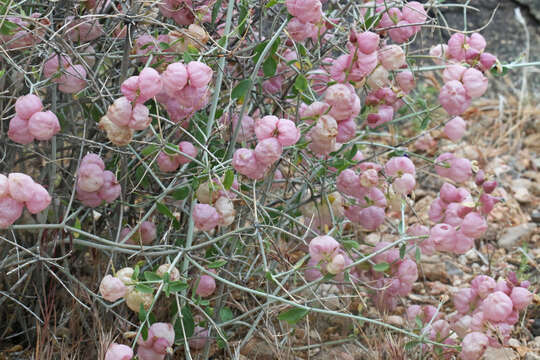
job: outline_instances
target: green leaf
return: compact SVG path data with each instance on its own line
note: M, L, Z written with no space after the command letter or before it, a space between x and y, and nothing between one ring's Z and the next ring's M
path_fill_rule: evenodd
M189 186L186 186L182 187L173 191L172 193L172 197L176 200L183 200L187 198L191 190Z
M228 190L231 188L234 181L234 173L232 169L228 169L225 174L223 185L226 190Z
M403 259L405 255L406 249L406 245L404 244L402 244L399 251L400 258Z
M226 322L233 319L234 317L234 316L230 308L226 307L222 307L219 312L220 316L222 322Z
M410 351L415 347L420 344L420 341L416 340L413 340L405 344L405 349L406 351Z
M353 240L347 240L343 242L343 247L344 245L345 249L349 250L355 248L353 249L358 249L359 247L359 245L357 241Z
M140 306L138 316L140 322L145 322L147 315L147 313L144 307L142 302L141 301Z
M12 35L14 31L18 28L18 25L14 23L4 19L4 21L1 28L0 29L0 34L3 35Z
M144 157L148 156L155 153L159 150L159 147L156 145L150 145L148 146L147 146L141 151L141 155Z
M143 274L144 277L146 281L161 281L162 279L161 277L154 272L150 271L145 271Z
M277 62L273 56L270 56L264 61L263 66L263 72L266 77L270 77L274 76L277 70Z
M187 305L181 309L182 319L182 324L183 322L185 332L187 337L191 337L193 335L195 326L194 320L190 309Z
M180 227L180 225L177 219L176 218L168 208L168 207L161 203L157 202L156 205L157 210L164 215L172 220L174 228L177 229L181 228Z
M211 23L214 24L215 24L217 17L218 14L221 7L222 1L223 0L218 0L214 5L212 9L212 14Z
M147 285L143 284L137 284L135 287L136 290L142 293L153 293L154 289L151 287Z
M211 263L207 265L207 268L212 269L218 268L223 266L228 263L226 262L228 261L221 259L223 260L218 260Z
M264 6L267 8L269 8L273 6L278 3L278 0L271 0Z
M296 324L297 322L307 315L309 311L305 309L301 308L293 308L291 309L290 309L280 313L278 317L279 320L285 321L292 325Z
M231 95L232 99L237 99L244 98L246 94L251 86L251 79L244 79L238 83L232 91Z
M175 281L168 284L168 288L170 292L177 292L182 291L188 288L188 284L179 280L177 281Z
M383 262L376 264L373 266L373 270L377 272L383 272L389 269L390 267L390 265L386 262Z
M294 87L300 92L306 91L308 87L308 83L305 77L301 74L299 74L296 79L294 83Z
M307 51L305 47L301 43L297 43L297 47L299 54L303 57L307 56Z
M419 247L417 245L416 247L415 254L415 258L417 263L420 263L421 259L421 251Z
M134 271L132 275L131 279L135 281L138 281L138 279L140 272L140 266L138 265L136 265L134 269Z
M257 63L265 48L269 41L267 40L268 41L264 41L255 46L253 55L253 62L256 63Z
M148 338L148 327L146 323L145 323L142 328L141 330L141 334L144 341L145 339L145 342ZM142 304L141 305L142 307Z
M180 151L179 146L175 144L169 143L167 144L166 144L163 150L165 154L172 156L178 155L178 154Z

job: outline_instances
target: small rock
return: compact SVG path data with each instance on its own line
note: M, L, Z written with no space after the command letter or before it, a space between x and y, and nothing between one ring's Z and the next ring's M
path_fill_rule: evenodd
M519 347L521 345L520 341L514 338L512 338L508 341L508 345L512 347Z
M526 360L540 360L540 356L539 354L535 354L535 353L530 352L526 354L525 359Z
M540 209L536 209L531 213L531 217L532 221L538 224L539 222L540 224Z
M488 347L484 353L482 360L519 360L519 356L516 352L509 348L496 348Z
M459 276L463 275L463 271L456 266L456 265L451 262L447 261L445 261L445 265L448 275L459 275Z
M536 228L536 224L532 223L527 223L505 229L504 233L501 236L498 241L498 245L504 248L509 249L517 245L522 241L527 241L528 238Z

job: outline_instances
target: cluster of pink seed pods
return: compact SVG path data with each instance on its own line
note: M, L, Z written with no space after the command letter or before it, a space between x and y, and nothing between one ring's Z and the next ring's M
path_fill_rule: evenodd
M172 172L177 170L181 165L186 164L192 161L190 158L196 158L198 151L196 147L190 142L186 141L183 141L178 144L178 150L183 153L189 156L187 157L176 152L171 154L166 151L162 151L158 154L157 163L160 170L164 172Z
M348 265L352 264L352 260L342 248L340 244L333 237L326 235L313 238L309 244L309 252L310 258L305 271L305 276L307 281L313 281L322 277L323 275L330 274L334 275L336 280L341 281L344 279L344 270ZM354 269L351 269L351 276L357 277Z
M140 360L163 360L174 344L175 334L172 324L161 322L157 322L152 324L148 330L147 340L145 340L140 336L137 342L138 346L137 353L137 358ZM109 347L105 356L105 360L131 360L133 357L133 350L129 347L125 345L113 343Z
M58 90L62 92L70 94L79 92L85 88L87 84L87 79L86 81L87 74L84 66L80 64L74 64L72 60L68 56L62 55L53 55L43 64L43 73L44 77L52 79L53 82L58 84Z
M82 160L78 172L77 183L76 187L77 193L77 199L81 201L84 205L91 207L96 207L102 204L103 201L110 203L114 202L121 194L121 186L118 182L114 173L105 169L105 165L102 159L97 155L89 152Z
M10 121L8 133L8 137L15 142L22 144L28 144L36 140L44 141L49 140L60 131L60 125L58 119L54 113L50 111L43 111L43 106L40 98L33 94L29 94L18 98L15 104L16 115Z
M254 149L241 148L236 150L233 156L232 164L236 171L245 176L252 179L261 179L265 174L272 164L279 160L283 152L283 147L295 145L300 137L300 133L293 121L286 119L280 119L272 115L268 115L259 119L255 122L254 131L257 138L258 142Z
M25 19L20 16L6 16L5 19L4 27L8 27L8 23L14 29L0 35L0 42L3 46L5 48L9 50L16 50L32 46L41 43L42 40L46 32L46 27L50 25L50 21L46 17L42 17L41 13L33 13Z
M197 229L204 231L209 231L213 229L217 226L230 226L234 221L236 212L234 208L233 200L237 196L230 190L224 190L221 180L215 178L212 182L208 181L200 185L196 192L196 196L199 203L194 206L193 213L193 220ZM238 184L235 180L232 185L232 189L238 189Z
M143 221L140 225L138 230L128 239L124 241L129 244L135 244L150 245L156 238L157 233L156 226L153 222L147 221ZM122 242L126 237L132 230L130 227L124 227L121 231L120 238Z
M320 0L286 0L285 4L286 4L288 12L293 16L287 25L287 30L291 37L296 41L301 42L311 37L315 42L317 40L318 34L322 34L325 32L324 27L324 23L322 23L322 4Z
M397 7L391 7L386 4L384 0L377 0L376 3L381 5L376 8L376 13L382 14L381 19L377 26L378 29L389 29L388 34L393 41L397 43L403 43L407 41L415 34L421 30L421 25L427 20L427 14L422 3L415 1L405 3L401 9ZM363 10L364 14L367 13L367 8Z
M46 209L51 201L51 197L45 188L41 185L37 183L28 175L20 173L12 173L7 176L0 174L0 229L8 228L11 225L21 216L25 205L30 213L36 214Z

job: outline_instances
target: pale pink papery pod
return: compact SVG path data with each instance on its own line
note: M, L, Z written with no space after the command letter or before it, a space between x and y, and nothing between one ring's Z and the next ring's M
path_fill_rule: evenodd
M461 360L477 360L481 358L487 347L489 339L484 333L478 332L471 332L464 337L461 343L461 351L459 355Z
M494 321L496 322L503 321L510 315L512 311L513 305L512 301L509 296L502 292L496 291L485 298L483 302L483 309L484 317L488 320Z
M8 137L13 141L17 143L25 145L30 143L34 141L34 136L32 136L29 130L28 125L28 120L21 119L17 114L10 120L8 132Z
M454 33L450 38L448 42L448 49L447 47L448 56L458 61L461 61L465 59L466 54L465 50L465 46L467 42L467 37L460 33Z
M161 75L163 83L163 89L169 96L174 97L176 92L181 90L187 85L188 79L188 72L187 68L183 63L179 62L175 62L168 65L165 71Z
M232 164L235 170L239 172L239 173L252 179L259 179L263 177L266 170L266 167L257 161L254 151L249 149L241 148L236 150L233 156Z
M448 138L454 142L456 142L462 138L466 130L466 122L462 118L458 116L447 122L443 130L443 132Z
M50 111L42 112L40 111L33 114L28 121L28 129L30 133L35 139L45 141L50 139L60 131L60 125L58 119L54 113Z
M74 65L65 69L63 74L58 78L58 87L59 91L66 93L75 93L79 92L86 87L86 77L87 75L84 66L80 65Z
M127 294L128 289L126 285L119 279L110 275L106 275L102 280L99 287L99 291L103 298L108 301L113 302L123 297Z
M33 187L34 187L33 193L34 193L33 197L25 203L26 206L29 212L33 214L36 214L46 209L49 205L52 199L47 190L40 184L34 183Z
M20 97L16 100L15 105L15 110L17 115L22 119L27 120L34 114L41 111L43 107L41 100L38 96L32 94L28 94Z
M282 146L291 146L295 144L299 140L300 136L300 132L297 128L293 121L286 119L279 119L276 125L277 133L277 139Z
M152 119L149 115L149 109L144 105L140 103L136 103L134 107L129 120L128 127L134 130L143 130L147 128L150 124Z
M206 345L209 340L208 334L209 336L209 334L208 330L202 327L196 325L193 335L188 341L190 348L197 350L203 349Z
M103 185L105 180L104 177L104 171L98 166L94 164L82 164L79 169L78 173L78 177L77 184L80 189L87 192L94 192L99 190Z
M6 195L0 198L0 229L6 229L16 221L22 214L24 205L23 202L18 201L14 199L8 195Z
M533 294L528 290L522 287L514 287L510 295L513 305L514 308L519 311L525 309L528 305L532 303L533 298Z
M198 151L196 147L190 142L186 141L181 141L178 145L180 151L189 156L192 158L196 158L197 156ZM192 161L191 159L187 157L182 155L178 155L175 160L180 164L186 164Z
M409 40L415 33L417 29L417 26L412 26L409 22L405 20L400 20L396 25L396 27L391 28L388 32L390 37L395 43L400 44L405 42Z
M219 215L217 211L213 206L206 204L196 204L193 211L193 219L196 227L200 230L205 231L209 231L215 228L219 223Z
M468 96L472 98L476 98L482 96L486 91L488 87L488 80L483 74L483 73L478 70L473 68L469 68L464 72L462 81L465 88Z
M187 69L189 80L190 85L196 88L201 88L207 86L210 82L212 78L213 72L211 68L205 64L197 61L193 61L187 64Z
M8 176L8 183L9 195L14 199L21 202L25 202L29 200L33 197L35 192L34 181L31 177L25 174L21 173L10 173Z
M123 96L115 100L112 105L110 105L107 112L108 119L118 126L127 126L129 123L132 111L133 110L130 101L127 97Z
M275 162L280 158L283 151L282 145L280 143L276 138L271 137L263 140L259 142L255 148L254 153L257 162L261 164L266 167L269 166Z
M115 175L111 171L105 170L103 174L104 176L104 182L101 188L99 189L98 194L101 199L109 203L113 202L120 196L121 192L121 186L118 182Z
M324 236L319 236L312 239L309 244L309 253L312 259L317 262L326 258L332 258L340 248L340 244L331 236L323 235Z
M143 103L152 98L161 92L163 86L163 82L160 74L154 69L150 67L146 67L139 73L138 80L139 97L137 99L137 103Z
M276 116L271 115L267 115L255 121L255 126L254 130L258 140L261 141L268 138L275 136L277 131L277 127L279 120Z
M449 115L459 115L463 113L469 107L471 99L465 88L462 83L456 80L445 83L440 92L438 99L440 103Z
M203 298L211 296L214 292L216 288L216 283L214 278L208 275L205 274L200 276L197 287L196 292L196 294L202 297Z
M134 354L133 353L132 349L128 346L120 344L114 343L112 343L109 347L105 355L105 360L130 360L132 359Z

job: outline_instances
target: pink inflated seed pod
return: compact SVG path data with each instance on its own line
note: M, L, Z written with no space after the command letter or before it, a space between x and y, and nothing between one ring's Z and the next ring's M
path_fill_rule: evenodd
M21 119L28 120L31 116L37 112L40 112L43 108L42 102L38 96L31 94L22 96L17 99L15 105L15 109L16 113Z
M120 196L121 192L121 186L118 182L116 176L110 171L107 170L103 172L104 182L98 192L99 197L103 200L109 203L113 202Z
M445 83L440 92L438 99L443 108L446 110L449 115L459 115L463 113L469 107L471 99L462 83L456 80Z
M30 143L34 141L34 136L32 136L29 130L28 125L28 120L23 119L16 114L10 121L9 128L7 133L9 138L13 141L17 143L25 145Z
M488 320L494 321L496 322L503 321L510 315L512 311L513 305L512 301L509 296L502 292L496 291L485 298L483 302L483 309L484 317Z
M309 253L312 259L317 262L326 258L332 258L340 248L340 244L331 236L324 235L316 237L310 241L309 246Z
M464 72L462 80L464 88L465 88L468 96L472 98L476 98L482 96L486 92L488 85L488 80L483 74L483 73L478 70L473 68L469 68Z
M510 295L513 305L514 308L519 311L525 309L528 305L532 303L533 298L533 294L528 290L526 288L520 287L514 287Z
M132 349L128 346L120 344L114 343L112 343L109 347L105 355L105 360L130 360L132 359L134 354L133 353Z
M208 275L205 274L200 276L197 287L196 292L196 294L202 297L203 298L211 296L214 292L216 288L216 283L214 278Z
M258 140L261 141L267 138L274 137L277 130L277 126L279 119L275 116L271 115L267 115L255 121L255 126L254 130Z
M194 86L196 88L201 88L206 86L210 83L213 73L211 68L205 64L197 61L193 61L187 64L187 69L189 81L190 85Z
M6 196L0 197L0 229L6 229L16 221L22 214L24 205L23 202L18 201L14 199L8 195L4 195Z
M136 102L143 103L157 95L161 91L163 86L163 82L159 73L154 69L150 67L145 67L140 73L138 77L138 82L139 96Z
M447 122L443 130L443 132L448 138L454 142L456 142L462 138L466 130L466 122L462 118L458 116Z
M99 291L103 298L108 301L113 302L123 297L127 294L128 289L126 285L119 279L110 275L106 275L102 280L99 287Z
M198 151L196 147L190 142L186 141L183 141L178 144L179 148L180 151L193 158L196 158L197 156ZM179 154L178 156L177 154L176 161L180 164L184 164L188 163L192 161L191 159L185 156Z
M94 164L82 164L79 169L78 174L78 179L77 184L80 189L87 192L94 192L99 190L103 186L104 182L104 171L98 166Z
M151 121L151 117L149 117L149 109L144 105L138 102L133 108L130 119L129 120L128 127L134 130L144 130L150 125Z
M213 206L206 204L195 204L193 212L193 220L197 229L204 231L209 231L215 228L219 223L219 215L217 211Z
M283 149L278 139L272 137L263 140L259 142L255 148L254 153L257 162L265 166L269 166L278 160L281 156Z
M40 184L34 183L33 187L34 187L33 193L34 193L33 197L25 203L26 206L29 212L33 214L36 214L46 209L49 205L52 199L47 190Z
M252 179L259 179L263 177L266 171L266 167L258 162L255 155L254 151L249 149L242 148L236 150L233 156L232 164L235 170L241 174L246 176Z
M25 174L19 173L10 173L8 176L8 187L10 196L17 201L24 202L29 201L34 195L35 189L34 185L35 183L31 177Z
M300 132L297 128L293 121L286 119L279 119L276 125L277 135L277 139L282 146L291 146L295 144L299 140L300 136Z
M29 132L35 139L45 141L50 139L60 131L60 125L58 119L54 113L50 111L42 112L40 111L33 114L28 121L28 128Z
M187 68L183 63L179 62L175 62L168 65L165 71L162 73L163 89L169 96L174 97L176 92L181 90L187 85L188 79L188 72Z
M480 359L482 355L485 351L488 345L489 340L487 336L483 333L479 332L471 332L464 337L461 344L461 351L459 355L461 360L476 360Z

